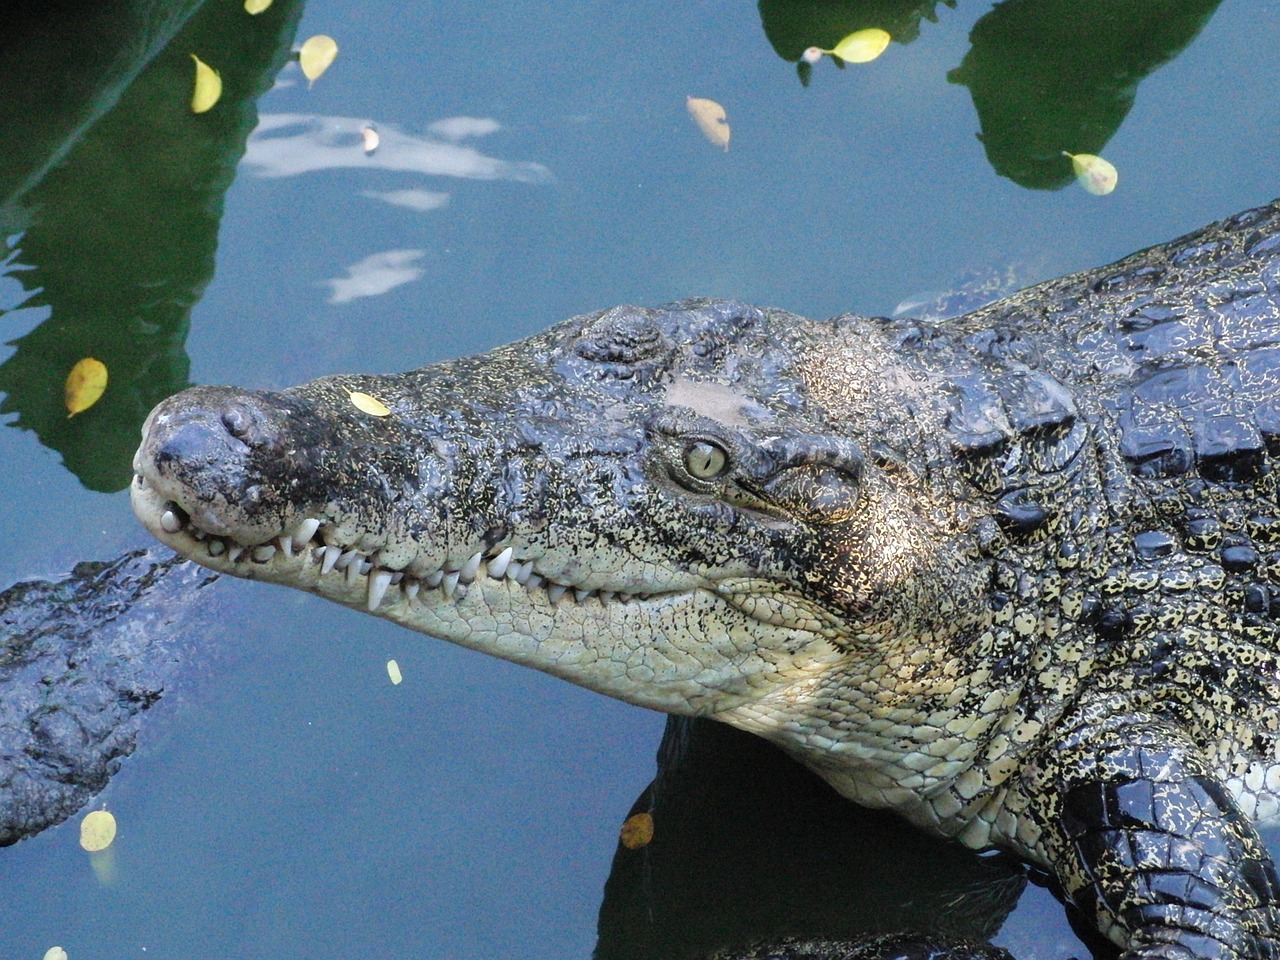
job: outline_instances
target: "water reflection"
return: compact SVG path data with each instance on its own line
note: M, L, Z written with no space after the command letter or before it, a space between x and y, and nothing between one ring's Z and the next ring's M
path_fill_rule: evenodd
M415 265L425 256L425 251L417 249L400 249L375 253L348 267L348 276L344 278L335 278L324 281L332 290L327 302L331 304L342 304L361 298L376 296L417 279L423 272L423 267Z
M471 179L543 182L551 178L549 169L535 162L500 160L460 143L461 139L493 133L501 128L497 122L486 118L454 117L432 124L426 136L417 136L387 125L378 124L379 145L374 152L366 152L364 130L371 126L368 119L302 114L264 114L249 143L243 162L249 171L263 177L281 177L337 168L378 169Z
M863 941L868 937L908 930L921 936L986 941L997 933L1025 886L1024 870L1008 857L981 857L954 844L907 830L894 815L858 808L765 741L713 721L670 717L659 753L658 774L630 811L653 814L653 841L635 850L618 846L600 913L597 960L643 960L725 956L754 943L778 943L794 937L825 941Z
M993 170L1027 189L1060 189L1073 181L1072 165L1062 152L1098 154L1116 133L1133 105L1139 84L1145 77L1180 54L1208 22L1221 0L1192 0L1167 9L1139 0L1003 0L977 22L970 33L970 47L960 66L947 73L948 81L969 88L981 127L979 136ZM922 21L938 22L937 0L846 0L834 3L821 0L759 0L759 10L764 31L778 56L795 63L802 83L809 84L813 67L802 58L807 46L830 48L851 32L873 27L885 29L897 44L909 44L919 36Z
M288 57L302 3L280 0L247 27L239 4L206 4L158 54L138 38L152 35L126 17L136 36L107 30L95 39L105 60L123 59L140 71L121 94L118 87L130 69L101 71L99 91L62 98L62 77L78 75L83 48L53 43L35 73L0 74L0 89L32 115L51 114L44 149L54 155L40 159L23 154L0 157L0 184L23 184L6 198L5 225L26 227L9 266L11 276L30 294L23 305L48 315L44 322L9 344L17 349L0 367L0 412L16 415L9 425L34 431L43 444L60 452L66 465L90 490L113 491L127 486L140 424L154 403L187 385L189 365L184 346L190 311L212 277L223 198L256 117L256 101ZM72 365L89 355L107 364L111 382L100 403L70 420L63 404L63 382ZM224 78L224 97L214 111L196 117L190 112L191 50L200 50L218 62ZM119 96L113 107L101 109L64 139L54 135L93 104L108 103ZM57 30L48 33L63 38L61 13Z

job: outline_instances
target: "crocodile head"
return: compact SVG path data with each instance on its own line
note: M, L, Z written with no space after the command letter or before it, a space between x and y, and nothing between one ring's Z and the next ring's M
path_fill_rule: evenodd
M190 558L217 571L301 588L435 636L527 664L621 699L669 712L718 715L748 727L779 729L800 713L825 711L849 687L892 689L894 698L942 659L930 638L947 638L976 607L979 590L964 558L971 525L955 497L939 494L937 418L920 375L892 361L886 325L855 318L821 322L722 301L690 301L655 310L622 308L561 323L541 335L474 357L388 376L334 376L275 393L199 386L164 401L149 417L135 465L133 508L154 535Z

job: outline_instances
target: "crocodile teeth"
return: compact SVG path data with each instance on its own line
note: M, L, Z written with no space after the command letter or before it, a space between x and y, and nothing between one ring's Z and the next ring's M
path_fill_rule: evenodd
M593 594L591 590L580 588L575 588L574 593L576 600L580 603L584 601Z
M420 589L420 582L416 580L412 580L404 583L403 590L405 595L408 600L412 600L416 598Z
M181 530L183 526L181 518L172 510L166 510L162 515L160 519L160 526L166 532L171 533L175 533Z
M326 574L335 568L336 563L342 553L339 547L329 545L323 548L323 559L321 567L321 573Z
M440 585L444 576L444 570L436 570L424 579L424 581L428 587L436 587Z
M347 564L345 568L346 574L346 579L348 584L354 584L357 579L361 576L361 563L357 560L353 560Z
M264 563L270 560L276 552L276 547L272 544L264 544L253 548L251 554L253 560L260 563Z
M391 571L379 570L368 578L367 609L372 612L377 609L391 583L393 575Z
M320 526L320 521L315 518L309 518L302 521L295 530L292 535L292 539L299 545L309 543Z
M507 547L489 562L488 567L488 572L490 577L497 579L503 578L506 574L510 565L513 554L513 548Z
M214 540L208 541L208 551L211 556L215 557L219 556L226 551L226 544L221 540Z
M243 553L245 548L237 544L228 547L228 560L233 563L236 562Z
M292 557L294 554L294 545L293 540L289 535L281 534L278 539L279 547L282 553L286 557Z
M352 549L341 553L334 565L336 569L348 569L350 566L360 555L358 551Z
M460 571L454 571L448 573L443 576L442 585L444 595L447 599L453 597L459 582L460 576Z
M459 580L464 583L471 583L475 578L482 561L482 552L477 552L468 559L459 572Z
M547 594L549 598L553 603L558 601L564 595L568 588L560 584L550 584L547 588Z

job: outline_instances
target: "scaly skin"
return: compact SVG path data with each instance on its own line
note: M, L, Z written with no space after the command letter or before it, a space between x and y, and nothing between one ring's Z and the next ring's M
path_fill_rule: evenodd
M389 376L334 376L278 393L197 387L160 404L145 427L132 497L138 517L167 544L215 570L295 586L648 707L724 720L775 741L860 804L893 808L918 826L977 847L1002 846L1051 871L1072 901L1132 958L1280 957L1280 882L1251 822L1280 812L1280 519L1275 482L1280 443L1280 206L1270 205L1104 268L1038 286L941 326L848 316L821 322L724 301L689 301L654 310L626 307L567 321L536 337L480 356ZM362 413L350 393L374 396L390 413Z

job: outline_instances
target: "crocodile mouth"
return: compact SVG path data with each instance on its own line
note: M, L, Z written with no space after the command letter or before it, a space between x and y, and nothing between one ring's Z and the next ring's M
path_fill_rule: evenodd
M686 593L686 589L645 589L637 587L590 587L553 578L538 568L539 556L523 555L513 544L498 542L424 570L418 559L394 567L379 561L387 547L368 549L336 540L334 521L310 515L289 529L252 544L202 528L176 500L166 498L139 472L131 486L131 501L136 515L155 536L189 559L217 571L251 579L271 580L301 586L357 606L362 596L364 609L374 613L394 606L397 602L425 604L433 600L458 602L487 580L521 587L532 602L539 594L549 605L631 602Z

